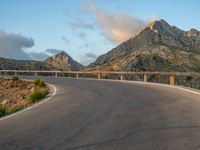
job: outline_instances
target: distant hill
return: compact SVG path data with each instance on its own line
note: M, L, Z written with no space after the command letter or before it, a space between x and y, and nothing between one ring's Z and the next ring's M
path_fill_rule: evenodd
M88 70L94 70L98 69L103 70L110 70L133 71L175 71L186 72L191 71L200 72L200 32L195 29L191 29L188 31L184 31L174 26L169 25L166 21L162 20L159 20L152 22L136 35L130 39L121 44L107 53L97 58L95 62L89 65Z
M71 58L67 53L63 52L60 53L54 56L47 58L44 62L54 67L55 68L57 68L59 70L78 70L84 67L82 66L84 65L82 65Z
M69 55L64 52L62 52L54 56L48 58L44 61L23 60L19 60L3 58L0 57L0 70L60 70L64 71L71 70L78 70L82 68L83 66L77 62L72 59Z

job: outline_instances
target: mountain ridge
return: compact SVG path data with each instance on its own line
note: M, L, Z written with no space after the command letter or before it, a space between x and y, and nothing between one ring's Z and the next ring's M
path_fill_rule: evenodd
M78 70L82 68L83 68L83 66L77 62L70 56L65 52L64 51L60 53L59 53L54 56L52 56L43 61L27 60L17 60L13 59L5 58L0 57L0 70L60 70L65 71L74 70ZM58 63L58 65L57 65L54 63Z
M110 71L108 70L116 71L120 70L129 71L195 71L200 72L200 32L195 29L190 29L189 31L185 31L178 28L167 23L165 20L161 19L162 20L157 20L148 24L144 29L139 32L133 37L114 48L110 51L98 57L95 62L91 63L86 70L97 70L95 69L105 70ZM181 60L185 58L185 62Z

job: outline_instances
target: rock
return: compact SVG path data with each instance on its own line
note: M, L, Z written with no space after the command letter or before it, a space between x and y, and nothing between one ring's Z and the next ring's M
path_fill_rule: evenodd
M51 65L59 70L78 70L82 68L83 68L83 66L71 58L67 53L63 52L60 53L52 57L47 58L44 62Z
M2 105L4 105L8 103L8 100L6 99L2 101L1 104Z

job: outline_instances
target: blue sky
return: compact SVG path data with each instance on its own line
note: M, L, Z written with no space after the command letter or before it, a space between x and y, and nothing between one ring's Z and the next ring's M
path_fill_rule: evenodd
M200 16L200 1L196 0L115 0L0 0L0 32L2 32L4 36L3 40L7 42L1 42L0 51L3 51L2 48L7 50L1 53L2 57L6 57L20 59L28 59L28 55L20 58L20 52L24 51L30 55L35 59L42 59L46 57L46 54L52 55L54 53L47 53L47 49L53 49L64 50L76 60L82 63L87 64L95 59L94 58L110 50L125 40L133 36L150 21L156 18L165 20L171 24L180 27L181 29L188 30L191 28L195 28L200 30L200 24L199 20ZM6 55L9 51L17 52L19 56L15 55ZM30 37L35 42L30 44ZM26 44L18 42L22 42L26 41ZM16 40L11 42L7 40ZM12 42L12 46L8 45ZM17 41L15 35L17 35Z

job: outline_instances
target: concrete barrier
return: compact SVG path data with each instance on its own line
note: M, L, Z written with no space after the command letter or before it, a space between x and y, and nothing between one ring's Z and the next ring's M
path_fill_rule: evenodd
M101 79L102 74L105 75L105 74L110 75L118 75L120 76L120 80L126 80L126 75L142 75L144 80L142 81L147 82L148 82L148 77L152 75L158 76L159 78L159 80L161 80L161 76L168 76L170 86L171 85L175 85L175 80L177 76L195 77L200 77L200 73L194 72L156 72L123 72L105 71L56 71L30 70L0 70L0 75L25 75L30 74L34 76L36 76L44 74L48 74L49 76L53 76L57 77L62 74L66 75L69 74L74 74L74 76L78 79L80 75L89 74L95 74L97 75L97 79Z

